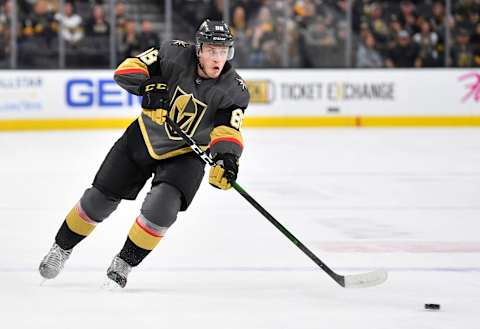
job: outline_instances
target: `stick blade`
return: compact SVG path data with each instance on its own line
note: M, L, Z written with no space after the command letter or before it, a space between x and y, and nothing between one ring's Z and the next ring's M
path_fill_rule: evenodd
M383 270L376 270L371 272L358 274L353 274L344 276L344 288L362 288L375 286L381 284L387 280L388 276L387 272Z

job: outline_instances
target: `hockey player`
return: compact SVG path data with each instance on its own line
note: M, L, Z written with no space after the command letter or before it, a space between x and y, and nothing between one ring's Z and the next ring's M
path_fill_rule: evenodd
M123 88L136 95L142 95L142 113L126 130L109 151L94 179L92 186L85 191L79 201L67 215L56 235L54 244L39 265L40 274L46 279L56 278L75 246L92 232L95 227L109 216L117 207L122 199L134 200L147 180L153 175L151 188L144 200L139 214L132 225L122 249L113 259L107 270L107 276L121 287L126 287L128 273L143 260L156 246L177 217L177 213L187 209L200 185L204 174L204 164L165 121L167 116L173 120L204 149L208 149L216 164L210 168L209 184L221 189L229 189L238 172L238 162L244 145L240 130L244 113L249 101L249 94L244 82L229 63L234 55L234 41L229 28L224 22L205 20L197 30L195 44L177 40L166 42L159 47L154 47L133 58L127 58L117 68L114 75L115 81Z

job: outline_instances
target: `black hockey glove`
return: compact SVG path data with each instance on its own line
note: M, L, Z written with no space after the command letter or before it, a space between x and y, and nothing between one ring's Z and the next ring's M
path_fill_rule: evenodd
M143 97L142 102L143 113L152 119L156 123L160 125L164 124L168 114L169 106L169 96L167 83L162 79L158 77L154 77L147 80L140 86L140 92Z
M214 159L215 164L210 168L209 177L209 183L213 186L225 190L231 188L231 183L235 181L237 177L239 164L238 163L238 159L235 155L228 153L222 153L216 155Z

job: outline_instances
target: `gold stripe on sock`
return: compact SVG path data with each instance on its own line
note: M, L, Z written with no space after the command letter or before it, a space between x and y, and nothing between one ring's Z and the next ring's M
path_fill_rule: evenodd
M69 213L66 218L66 222L69 229L78 234L84 236L88 236L92 232L96 225L86 215L80 208L79 204L76 204Z
M148 250L153 250L159 242L161 240L162 236L157 235L153 235L152 232L148 232L145 228L143 228L139 225L138 221L135 221L130 230L128 235L130 239L134 244L143 249Z

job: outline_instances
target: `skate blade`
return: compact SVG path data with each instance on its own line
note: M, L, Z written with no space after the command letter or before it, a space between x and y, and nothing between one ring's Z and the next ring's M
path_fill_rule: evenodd
M109 279L108 279L100 286L101 290L108 291L121 291L122 289L117 283Z

